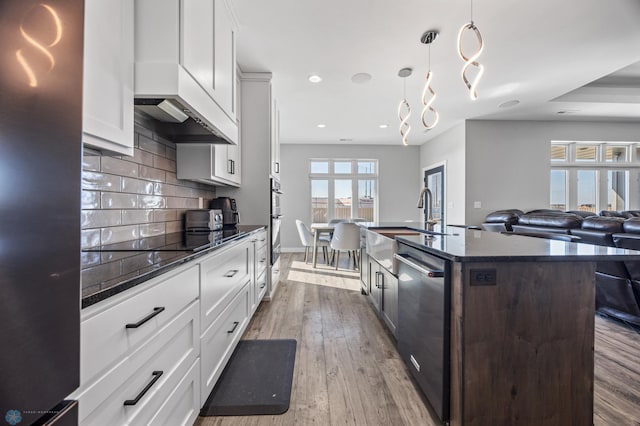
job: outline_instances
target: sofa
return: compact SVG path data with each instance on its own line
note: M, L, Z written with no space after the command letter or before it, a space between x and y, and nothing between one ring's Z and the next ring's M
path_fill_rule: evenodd
M592 214L580 214L574 211L563 212L558 210L542 209L525 212L515 209L508 209L489 213L481 227L487 231L511 233L570 241L614 247L640 250L640 211L609 212L598 215ZM596 270L596 312L625 322L640 328L640 261L610 261L608 262L598 262Z

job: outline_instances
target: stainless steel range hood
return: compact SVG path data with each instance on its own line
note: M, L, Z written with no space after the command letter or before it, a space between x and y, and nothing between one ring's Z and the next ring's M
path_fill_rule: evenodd
M145 114L155 121L155 128L166 138L176 143L198 142L207 143L217 143L228 144L233 142L205 120L175 99L165 98L135 98L134 105L136 110Z

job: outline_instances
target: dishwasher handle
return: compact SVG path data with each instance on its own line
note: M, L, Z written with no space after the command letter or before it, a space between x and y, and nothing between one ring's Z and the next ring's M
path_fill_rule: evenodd
M401 262L415 270L425 274L430 277L436 277L434 278L444 277L444 270L434 270L429 267L421 262L418 261L405 254L394 254L395 259Z

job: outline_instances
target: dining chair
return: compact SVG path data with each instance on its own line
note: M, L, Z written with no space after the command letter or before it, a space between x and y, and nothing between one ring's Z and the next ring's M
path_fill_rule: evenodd
M354 269L359 269L359 258L358 254L360 247L360 227L354 223L340 222L342 223L337 223L329 246L334 250L335 260L335 269L338 269L340 251L343 250L349 251L349 253L353 252L354 264Z
M296 225L302 245L305 247L305 258L304 260L306 264L308 259L308 254L314 246L314 236L313 234L304 222L300 220L296 220ZM325 260L325 263L327 263L328 257L328 247L330 242L329 239L322 237L318 238L317 247L322 247L323 251L323 256Z

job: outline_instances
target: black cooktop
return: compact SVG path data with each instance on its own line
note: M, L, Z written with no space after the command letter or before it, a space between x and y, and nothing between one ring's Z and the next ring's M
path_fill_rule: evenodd
M196 252L202 250L221 244L246 232L240 228L234 228L208 232L193 232L195 233L184 232L174 233L142 238L123 242L109 244L83 249L84 252L141 252L164 251Z

